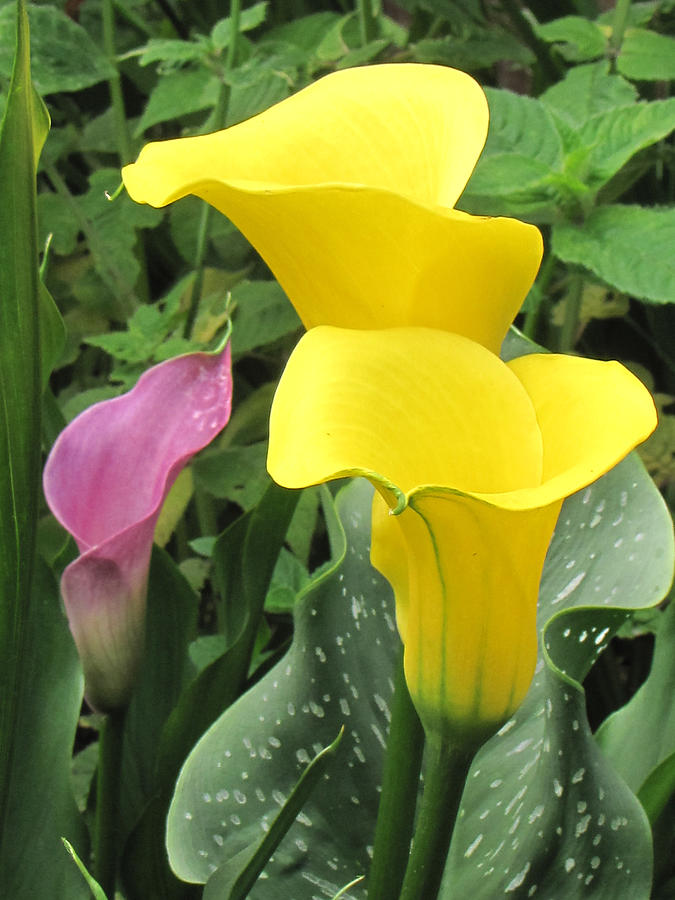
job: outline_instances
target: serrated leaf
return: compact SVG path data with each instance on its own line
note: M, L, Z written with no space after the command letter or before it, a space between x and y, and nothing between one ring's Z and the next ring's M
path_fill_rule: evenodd
M258 2L252 6L241 11L239 22L239 32L245 32L254 29L260 25L265 21L267 14L268 2ZM211 39L215 48L221 50L230 44L232 31L231 22L231 17L227 17L217 22L213 27L211 34Z
M672 248L675 237L675 208L659 208L653 209L624 205L610 205L596 208L582 225L565 224L553 226L552 248L555 255L566 262L585 266L610 285L637 298L656 303L675 302L675 265L672 258Z
M267 448L266 442L259 442L245 447L233 446L221 450L215 449L201 455L193 464L193 471L196 483L214 496L237 503L246 512L258 503L270 483L270 479L265 470L265 463Z
M652 31L637 28L626 30L619 57L617 59L617 69L626 77L637 81L670 80L675 79L675 38Z
M148 102L135 130L135 137L140 136L149 128L162 122L179 119L185 116L211 108L216 104L219 87L218 78L204 67L196 69L182 69L162 76L150 96Z
M145 66L155 62L169 63L179 65L204 59L210 50L204 38L200 36L199 40L189 41L174 39L151 39L145 46L134 53L139 55L139 65Z
M609 63L605 61L573 67L563 79L548 89L540 98L542 102L547 108L563 117L566 122L575 127L581 126L589 119L599 113L632 104L637 98L637 91L632 85L619 75L609 74Z
M233 321L233 352L236 356L270 343L285 335L296 331L302 327L299 317L277 281L257 281L255 282L241 282L233 288L231 294L232 302L236 304Z
M587 120L577 132L579 145L591 148L587 162L588 170L583 180L593 189L598 189L607 182L623 167L634 154L669 135L675 127L675 98L667 100L636 104L606 111Z
M504 60L509 60L525 66L533 62L534 56L529 49L508 33L496 32L485 29L475 36L464 38L448 36L441 38L429 38L421 40L412 46L413 58L420 63L442 64L473 71L491 66Z
M71 18L55 6L29 4L27 8L31 30L33 82L40 95L79 90L97 84L114 76L114 68L86 31ZM14 47L14 27L15 5L10 2L0 9L0 75L7 77L11 69Z
M515 94L510 91L487 88L485 92L487 96L490 112L490 121L484 156L499 153L517 153L533 159L554 169L558 169L562 166L563 154L562 143L554 122L546 106L537 99Z
M606 37L604 31L594 22L580 16L566 16L541 24L536 24L535 33L546 42L563 45L558 48L563 58L569 61L576 62L591 60L604 55L606 47Z

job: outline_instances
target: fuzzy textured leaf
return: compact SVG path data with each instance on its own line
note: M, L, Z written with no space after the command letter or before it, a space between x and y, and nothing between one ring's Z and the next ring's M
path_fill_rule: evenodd
M582 225L566 224L554 226L552 242L553 253L564 261L585 266L610 285L635 297L656 303L675 303L675 264L672 258L672 248L675 237L675 208L651 209L625 205L609 205L596 208Z

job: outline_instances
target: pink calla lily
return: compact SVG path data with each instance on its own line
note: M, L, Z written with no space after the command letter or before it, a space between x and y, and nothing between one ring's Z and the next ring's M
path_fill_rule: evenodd
M164 499L180 471L195 453L208 444L225 426L230 417L232 389L230 344L217 354L195 353L169 360L148 370L129 393L91 406L68 425L55 442L44 471L45 498L56 519L73 535L81 555L63 571L61 589L71 630L83 664L87 700L99 711L107 711L127 704L143 649L147 581L154 530Z

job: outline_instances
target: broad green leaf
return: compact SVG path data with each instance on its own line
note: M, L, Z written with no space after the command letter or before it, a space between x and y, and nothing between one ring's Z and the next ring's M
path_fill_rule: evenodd
M51 295L42 282L39 287L39 297L41 377L43 389L47 384L51 373L58 363L64 348L66 340L66 332L64 323L59 311Z
M671 80L675 78L675 38L670 36L639 28L626 30L620 54L617 60L617 68L625 77L638 81Z
M450 887L482 900L505 894L516 898L538 896L575 900L579 895L647 900L650 882L650 836L645 816L637 801L598 750L587 723L581 680L632 608L657 603L669 586L673 562L672 527L663 502L634 454L607 475L565 502L546 561L541 587L539 616L544 644L533 684L522 708L478 754L468 780L450 858L444 898Z
M570 125L578 127L597 114L632 104L637 98L637 90L621 76L609 74L609 63L605 61L573 67L567 74L565 78L548 89L540 98L543 104L551 111L559 115Z
M562 45L557 48L565 60L575 62L591 60L604 55L606 47L606 37L604 32L597 24L579 16L565 16L546 23L537 25L535 31L538 36L547 42Z
M242 282L232 289L231 296L235 309L233 321L233 354L236 356L265 345L285 335L296 331L302 327L300 319L281 288L276 281L258 281L256 282Z
M28 9L31 31L33 83L41 95L80 90L114 77L114 70L106 57L86 31L72 19L54 5L44 5L28 4ZM14 49L13 26L15 7L12 2L0 8L0 75L9 76Z
M673 703L675 692L675 604L671 603L668 609L663 613L657 634L653 661L651 671L647 679L627 705L613 714L602 724L596 736L599 746L632 790L638 794L653 771L675 754L675 707ZM675 786L675 773L671 772L670 790ZM667 765L662 774L665 779L673 765ZM654 810L657 814L662 810L658 809Z
M74 800L70 774L72 749L82 699L83 681L79 661L66 619L60 608L58 585L44 563L39 562L36 568L26 639L27 650L22 659L18 689L18 711L8 755L3 757L3 765L9 764L9 788L2 798L2 832L0 836L0 896L14 900L84 900L90 896L89 890L60 841L66 836L84 859L88 852L88 836Z
M200 60L206 57L209 51L208 43L200 35L198 40L190 41L175 39L151 39L144 47L134 51L134 55L139 54L139 65L145 66L155 62L159 62L179 66L186 63Z
M286 657L226 712L201 739L183 767L168 819L168 848L172 865L181 878L204 883L220 865L242 849L260 841L312 756L331 741L342 724L346 730L337 762L314 793L249 895L266 900L308 900L319 891L332 897L347 882L367 870L389 712L394 661L398 653L390 588L368 563L369 522L372 488L359 480L346 487L337 500L342 526L330 504L326 509L335 562L297 603L294 642ZM363 897L361 888L346 897Z
M610 205L596 208L582 225L564 224L554 226L552 238L553 253L567 263L579 264L589 269L608 284L637 298L657 303L675 302L675 267L672 256L672 248L675 237L675 208L646 208L624 205Z
M218 92L218 78L204 67L196 69L182 69L161 77L151 94L145 109L136 127L135 136L140 136L149 128L159 123L179 119L187 115L209 109L216 104Z
M40 768L48 758L40 756L40 746L31 746L31 732L50 727L34 704L49 688L34 667L39 658L34 644L42 613L43 597L32 592L38 506L41 444L40 406L41 386L39 327L40 288L38 262L35 179L37 159L48 129L48 116L31 88L28 23L22 2L9 10L17 28L5 24L5 32L17 38L16 58L5 113L0 128L0 192L4 209L0 222L0 455L0 721L0 894L19 898L31 896L23 887L41 867L57 881L64 877L63 861L71 865L60 846L50 847L50 840L58 841L32 801L23 807L15 791L26 791L30 802L37 797L31 779L37 778L46 790ZM57 770L48 774L56 780L69 777L61 755L72 747L72 735L55 728L48 751L54 753ZM72 824L71 808L64 797L61 782L55 795L53 822ZM65 677L64 685L66 709L72 683ZM47 665L42 671L47 679L54 679L54 671ZM25 847L33 848L35 855L31 862L25 857ZM53 657L67 653L57 642Z
M319 752L304 770L287 800L263 837L258 839L253 846L242 849L215 872L208 881L204 893L204 900L221 900L226 897L230 900L245 900L270 858L302 809L321 779L327 772L341 742L344 732L344 726L331 744Z
M322 11L294 19L268 31L262 38L261 43L271 42L285 44L289 44L302 50L308 58L315 55L318 48L326 36L341 18L337 12Z
M663 502L634 455L593 485L566 501L548 556L541 588L541 621L546 643L531 692L523 708L481 752L466 791L449 871L455 895L490 900L505 893L527 898L536 882L539 896L576 900L581 889L592 897L607 884L614 898L646 900L650 875L649 831L641 806L598 751L587 725L580 681L632 607L656 603L667 589L672 573L672 532ZM355 481L338 499L347 542L331 570L309 589L296 608L296 632L290 653L207 732L187 761L176 790L168 822L168 846L172 863L182 877L199 882L263 830L294 783L299 764L311 757L312 741L325 741L337 724L346 724L351 753L346 767L326 781L323 792L314 796L264 872L269 876L250 895L261 900L311 900L318 888L328 896L369 866L363 849L372 837L396 643L390 591L366 563L369 487ZM348 896L363 898L363 888L355 888Z
M458 205L474 214L495 215L505 214L539 222L553 220L558 212L554 184L555 174L548 165L534 158L517 153L504 153L488 155L478 165Z
M675 127L675 99L636 104L606 111L587 120L577 132L578 146L591 148L586 163L588 170L583 179L593 190L601 187L623 167L634 154L668 136Z

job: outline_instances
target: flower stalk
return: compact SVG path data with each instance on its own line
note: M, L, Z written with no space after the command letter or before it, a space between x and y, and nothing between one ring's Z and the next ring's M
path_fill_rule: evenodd
M426 763L424 773L425 785L412 848L399 900L433 900L438 894L467 775L477 747L454 745L437 740L431 735L427 735Z
M368 879L368 900L385 900L398 896L402 885L409 854L419 790L420 774L424 744L424 734L419 718L410 698L405 678L402 653L397 670L391 719L382 782L382 789L375 832L373 859Z
M108 713L104 718L99 735L99 752L96 789L96 809L93 847L96 878L107 897L114 898L115 892L119 843L119 815L120 777L123 747L124 725L126 714L126 707Z

